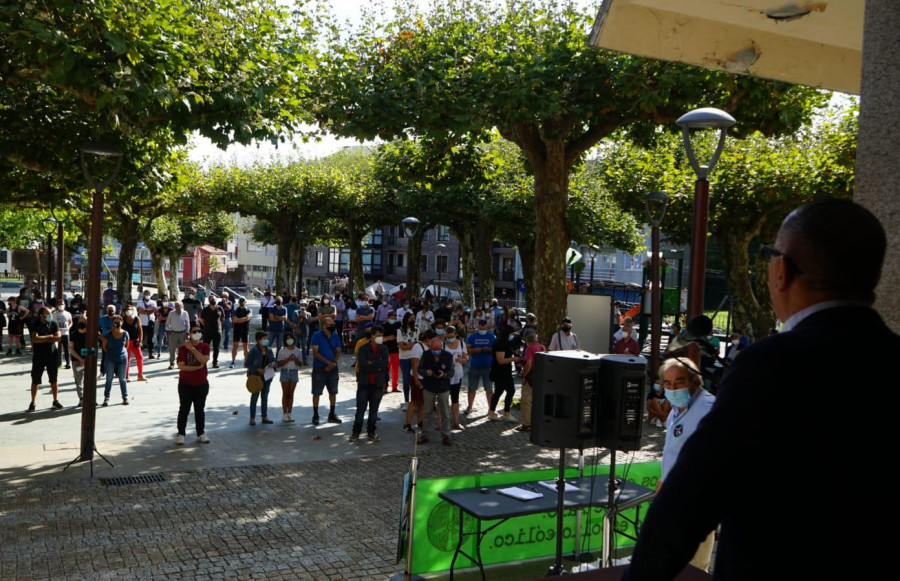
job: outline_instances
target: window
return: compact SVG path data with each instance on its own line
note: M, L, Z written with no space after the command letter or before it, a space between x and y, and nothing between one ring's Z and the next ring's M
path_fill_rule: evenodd
M383 243L383 229L375 229L372 233L365 236L362 241L362 246L381 246Z
M0 250L0 262L4 263L8 261L8 251L6 250Z
M448 226L438 226L437 231L437 241L443 241L445 242L450 240L450 231Z
M377 249L364 249L362 255L363 272L370 275L373 271L380 272L382 264L382 257L381 250Z
M318 249L315 253L315 266L318 267L323 267L324 265L324 251Z
M436 268L438 274L443 274L447 272L448 260L449 256L445 255L438 255L436 258Z
M420 266L421 272L426 272L428 269L428 256L426 255L421 255L420 258Z
M403 268L405 265L405 254L401 253L398 253L396 259L396 266L399 268Z
M643 260L641 255L624 254L624 269L628 271L638 271L642 270L643 265L642 264Z
M463 279L464 277L463 258L462 254L460 254L458 262L457 278L459 279Z
M401 226L402 227L392 227L392 229L396 229L397 233L397 238L405 238L406 236L405 228Z
M339 274L343 272L349 272L350 254L349 249L343 248L329 248L329 273L334 274Z

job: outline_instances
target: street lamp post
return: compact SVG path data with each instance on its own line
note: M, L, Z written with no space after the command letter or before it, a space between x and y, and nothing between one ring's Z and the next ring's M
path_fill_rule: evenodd
M441 292L441 275L442 271L441 264L441 259L444 255L443 253L446 248L446 244L440 243L436 245L438 250L437 271L437 298L440 302Z
M651 290L651 349L650 376L651 382L655 381L660 361L661 325L662 308L660 281L660 233L659 228L664 218L669 198L665 192L650 192L644 196L645 211L652 228L651 241L651 274L650 278Z
M139 283L142 290L143 288L144 261L144 255L145 251L149 256L150 249L145 246L139 247L140 272Z
M85 360L84 397L82 412L81 447L79 456L75 461L91 461L91 476L93 476L93 457L96 447L94 443L96 412L97 366L97 350L99 322L102 251L104 190L113 182L120 169L123 155L122 151L113 146L95 144L83 147L79 155L83 172L88 184L94 188L91 229L91 234L87 284L84 291L87 304L87 327L90 331L85 336L85 348L82 354ZM96 161L104 160L112 163L113 167L109 169L106 179L94 179L88 165L88 156Z
M594 278L595 260L598 253L599 249L596 245L590 244L587 249L591 262L590 275L589 290L592 294Z
M52 300L53 258L53 235L57 229L56 220L52 218L43 219L44 229L47 235L47 240L46 244L47 254L46 287L45 301L50 304ZM59 287L56 292L61 293L61 289Z
M303 300L303 296L302 292L303 288L303 270L306 255L305 238L306 230L302 227L298 229L297 233L299 241L300 251L297 281L296 296L298 297L298 301Z
M407 246L408 250L407 263L407 287L405 290L407 297L418 296L418 282L419 272L413 272L414 269L409 267L412 256L413 247L412 240L418 234L420 226L420 220L414 217L406 217L401 223L408 240Z
M694 216L692 229L689 291L687 319L703 314L704 302L709 194L709 175L716 165L723 150L727 129L735 124L735 119L726 112L713 108L702 108L686 113L675 122L682 130L683 140L687 156L697 178L695 182ZM691 130L716 129L720 132L718 142L710 161L705 165L700 165L691 142ZM692 345L689 351L690 357L699 365L699 347Z

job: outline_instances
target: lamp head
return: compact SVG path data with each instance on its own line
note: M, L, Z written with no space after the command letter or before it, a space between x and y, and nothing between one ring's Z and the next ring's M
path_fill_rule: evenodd
M414 237L418 231L420 222L417 218L413 217L408 217L402 220L402 225L407 236L408 237Z
M665 192L657 191L647 193L644 197L645 210L649 221L653 227L658 228L664 218L667 207L670 198Z

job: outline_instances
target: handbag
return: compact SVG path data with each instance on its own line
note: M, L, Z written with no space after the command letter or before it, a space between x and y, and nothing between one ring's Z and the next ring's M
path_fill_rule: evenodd
M246 380L246 388L251 394L255 394L263 389L263 379L261 376L253 374L248 376Z

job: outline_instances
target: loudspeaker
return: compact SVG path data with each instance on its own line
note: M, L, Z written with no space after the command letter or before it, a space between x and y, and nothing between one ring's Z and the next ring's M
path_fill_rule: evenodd
M597 446L624 451L639 450L641 446L643 409L647 360L639 356L615 355L605 355L601 358L598 380Z
M555 351L536 354L531 379L533 393L531 442L542 447L583 449L594 445L597 434L597 420L598 378L601 366L601 356L579 351Z

